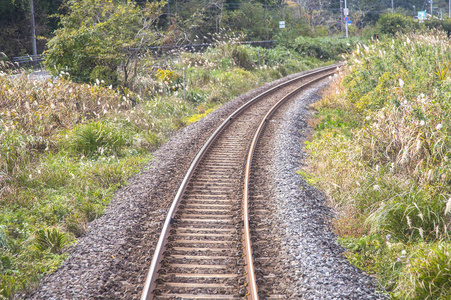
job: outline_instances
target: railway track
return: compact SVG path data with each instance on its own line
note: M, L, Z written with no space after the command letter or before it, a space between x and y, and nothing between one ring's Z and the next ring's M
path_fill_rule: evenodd
M208 140L193 161L177 193L170 209L154 254L142 295L141 300L158 299L237 299L246 297L250 299L278 299L287 298L285 292L273 287L274 283L269 273L262 269L267 269L271 267L270 259L275 253L266 250L264 238L271 234L270 230L264 223L264 216L270 212L265 205L265 195L260 195L251 182L259 182L252 173L252 159L265 125L274 111L284 102L306 86L333 74L339 65L334 65L313 70L296 78L272 88L249 101L227 118ZM256 209L250 215L249 206Z

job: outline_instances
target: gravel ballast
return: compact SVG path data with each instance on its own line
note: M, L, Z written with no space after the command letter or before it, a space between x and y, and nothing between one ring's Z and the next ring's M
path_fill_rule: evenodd
M37 289L23 297L29 299L139 299L151 259L168 209L186 170L194 156L212 132L227 116L241 105L264 90L281 82L283 78L254 90L230 101L203 119L179 131L161 147L153 153L153 158L140 173L132 177L127 186L119 190L101 217L90 224L88 233L74 246L69 251L69 257L58 270L44 278ZM320 98L316 93L328 83L321 83L290 103L282 121L276 131L278 141L274 144L275 158L271 170L275 200L279 206L276 213L282 225L284 235L281 239L286 256L290 261L290 272L296 281L293 297L305 299L383 299L381 295L375 293L375 284L373 279L348 263L342 255L344 250L337 245L336 238L327 224L333 213L326 205L326 200L323 194L306 184L300 175L296 174L304 155L301 147L306 138L307 126L305 118L309 116L308 105Z

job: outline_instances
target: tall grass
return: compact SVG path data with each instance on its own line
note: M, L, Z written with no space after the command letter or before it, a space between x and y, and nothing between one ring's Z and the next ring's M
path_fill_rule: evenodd
M376 274L383 285L397 299L449 299L451 295L447 265L451 257L448 248L450 244L450 229L451 189L450 158L451 148L449 120L451 109L451 81L447 72L451 56L451 43L445 33L438 31L429 31L421 33L409 33L398 37L361 45L349 55L347 64L323 99L315 106L318 112L313 123L316 127L316 134L308 146L312 168L307 170L318 185L325 190L339 214L334 223L335 229L343 238L343 244L348 247L348 257L354 263L369 272Z

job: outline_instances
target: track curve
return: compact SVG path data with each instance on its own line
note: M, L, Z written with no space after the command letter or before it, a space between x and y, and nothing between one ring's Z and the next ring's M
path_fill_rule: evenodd
M269 116L280 104L305 86L333 74L339 64L317 69L275 87L252 99L228 117L209 139L193 161L179 189L169 212L153 257L141 299L230 299L247 297L251 299L258 299L257 276L254 272L247 199L252 158L255 146ZM277 299L279 295L275 294L268 297Z

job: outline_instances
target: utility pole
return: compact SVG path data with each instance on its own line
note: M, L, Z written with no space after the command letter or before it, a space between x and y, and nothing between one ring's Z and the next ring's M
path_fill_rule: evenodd
M342 3L343 5L343 0L340 0L340 10L341 14L340 25L340 31L343 32L343 18L344 20L343 13L343 8Z
M37 56L36 36L35 24L34 11L34 5L33 0L30 0L31 19L32 33L32 51L34 56Z
M393 0L391 0L392 14L394 14L394 4Z
M346 30L346 38L350 37L349 36L348 31L348 23L346 20L345 24ZM349 15L348 14L347 4L347 0L343 0L345 1L345 16Z
M431 6L430 10L431 8L431 18L432 20L433 12L433 0L430 0Z

